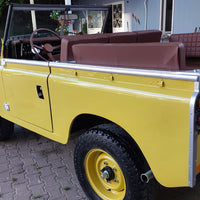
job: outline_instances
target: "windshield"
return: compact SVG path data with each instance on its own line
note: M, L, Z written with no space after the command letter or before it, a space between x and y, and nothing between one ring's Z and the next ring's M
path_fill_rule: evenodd
M47 28L52 30L56 32L60 35L66 35L87 34L91 34L102 33L106 18L108 10L104 9L104 10L92 8L86 9L88 8L80 9L76 8L75 10L68 8L68 10L60 10L52 7L52 9L43 10L35 8L26 10L18 8L13 10L11 15L10 22L7 33L7 38L10 39L14 37L21 38L29 38L31 33L36 29L41 28ZM44 33L40 33L37 37L41 37L50 36Z

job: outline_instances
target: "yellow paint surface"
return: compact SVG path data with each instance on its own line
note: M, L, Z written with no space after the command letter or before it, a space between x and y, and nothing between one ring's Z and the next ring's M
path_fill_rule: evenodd
M124 128L134 139L140 147L152 169L155 176L160 183L169 187L184 186L188 186L189 130L189 105L190 99L194 90L194 82L172 80L134 76L122 75L114 75L111 79L111 74L64 69L52 68L52 72L49 81L50 95L52 111L54 131L62 137L64 143L67 140L66 135L70 130L71 123L75 117L83 113L97 115L112 121ZM160 87L159 82L164 81L164 87Z
M56 68L51 67L51 75L48 67L43 67L27 65L20 65L7 63L1 74L4 88L0 88L0 94L5 90L5 95L1 101L0 99L1 107L4 101L10 105L10 112L2 110L2 116L18 124L56 141L63 143L67 142L71 126L75 118L82 114L90 114L103 117L117 124L126 130L134 139L140 147L148 162L156 178L162 185L170 187L188 186L189 156L189 109L190 99L194 90L194 82L146 77L113 74ZM44 100L37 97L36 85L41 85L44 93ZM51 115L53 120L51 121Z
M11 116L18 119L29 123L49 131L52 131L52 127L51 120L49 99L47 83L47 78L50 72L48 67L43 67L27 65L22 65L7 63L2 72L3 80L3 84L5 92L5 103L10 104L10 111L5 111ZM41 86L44 97L44 99L39 99L36 86Z

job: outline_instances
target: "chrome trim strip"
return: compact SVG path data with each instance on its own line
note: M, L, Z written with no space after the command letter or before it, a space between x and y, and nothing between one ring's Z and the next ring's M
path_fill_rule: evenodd
M195 82L194 84L195 90L191 98L190 103L190 114L189 131L189 178L188 183L189 187L194 187L196 183L196 168L197 150L197 144L198 134L196 129L195 131L195 106L197 98L199 94L199 82Z
M50 66L51 67L62 68L78 70L90 71L106 73L117 74L131 75L149 77L161 78L170 79L182 80L191 81L198 81L200 73L196 71L186 71L182 72L174 71L165 71L137 69L130 68L112 67L108 66L88 65L78 64L70 62L70 63L50 62L43 61L27 60L19 59L15 59L5 58L7 59L2 59L2 63L11 63L29 65L33 65L37 66L46 67Z
M152 77L159 78L172 79L181 80L194 81L198 81L200 73L194 72L195 71L190 72L184 71L186 72L170 71L147 70L139 69L127 68L115 67L105 66L91 65L87 65L71 63L64 63L54 62L50 62L49 65L50 67L61 68L71 69L78 70L90 71L106 73L117 74L132 75L139 76Z
M28 65L32 65L44 67L48 67L49 65L49 63L45 61L28 60L18 59L11 59L7 58L9 59L2 59L1 62L4 63L11 63L15 64Z

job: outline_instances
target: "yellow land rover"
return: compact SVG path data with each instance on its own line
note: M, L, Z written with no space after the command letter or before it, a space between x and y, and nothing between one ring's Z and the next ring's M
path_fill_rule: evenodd
M84 130L77 141L74 157L76 173L82 187L89 199L94 200L152 200L156 183L159 183L167 187L193 187L196 183L196 176L200 171L200 98L199 94L200 74L200 55L192 53L180 38L198 38L198 33L187 35L174 35L168 43L161 43L161 32L157 30L152 30L116 33L112 33L112 14L109 6L95 6L33 5L11 4L9 8L4 38L2 40L0 75L0 139L4 140L12 136L14 123L24 127L55 141L65 144L73 133L80 130ZM191 44L198 46L198 40L190 39Z

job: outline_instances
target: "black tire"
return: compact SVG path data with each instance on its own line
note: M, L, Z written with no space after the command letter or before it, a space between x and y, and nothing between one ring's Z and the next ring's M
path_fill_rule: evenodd
M0 141L3 141L9 139L13 136L14 128L14 124L11 122L5 119L0 117Z
M141 181L140 175L145 172L147 165L141 164L144 163L143 158L141 159L137 153L132 153L133 151L131 147L126 140L126 136L122 138L122 137L126 132L119 127L113 124L108 124L104 125L100 125L95 127L81 135L78 140L76 145L74 157L74 161L76 173L80 183L84 191L90 200L100 200L104 199L115 200L153 200L153 196L154 192L152 190L151 184L146 184ZM95 184L96 184L95 179L91 181L88 178L89 169L90 165L87 166L88 155L95 159L92 153L96 151L99 153L96 155L100 155L101 150L111 156L120 168L123 174L125 182L125 194L120 196L120 198L111 195L111 196L102 197L108 193L102 194L99 193L104 190L99 191ZM110 183L115 180L114 179L110 181ZM107 191L111 191L109 187ZM93 172L91 174L95 174Z

